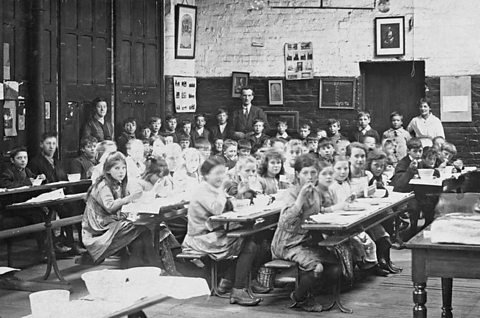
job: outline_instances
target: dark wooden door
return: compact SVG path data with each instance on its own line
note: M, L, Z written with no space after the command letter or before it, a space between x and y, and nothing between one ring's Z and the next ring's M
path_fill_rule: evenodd
M103 97L110 101L112 84L111 67L111 0L60 0L60 41L59 98L60 149L62 158L66 159L77 155L79 147L80 132L85 120L89 115L90 102L97 97ZM111 121L112 107L110 102L107 116Z
M161 99L161 87L160 64L163 57L160 41L160 29L162 18L160 14L161 1L153 0L124 0L115 2L116 29L115 40L116 59L115 63L116 111L115 118L117 123L117 133L121 128L120 122L129 117L136 117L138 127L147 121L149 116L160 115Z
M424 96L425 88L425 78L424 61L415 62L415 72L412 74L412 62L390 62L368 63L360 63L361 72L364 80L364 108L372 113L372 127L381 134L390 127L390 121L389 117L392 111L397 111L404 115L403 123L405 129L411 118L418 115L417 101Z

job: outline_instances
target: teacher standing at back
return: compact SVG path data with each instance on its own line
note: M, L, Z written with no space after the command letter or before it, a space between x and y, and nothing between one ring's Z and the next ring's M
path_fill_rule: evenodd
M432 139L438 136L445 137L443 126L439 118L434 115L431 111L430 100L427 98L421 98L419 101L419 109L420 115L416 117L412 118L410 122L407 127L408 132L418 138L428 138Z
M253 122L257 119L262 119L267 126L267 119L266 115L261 108L252 105L252 101L254 98L254 93L252 89L248 87L244 87L241 91L242 108L234 110L231 122L233 127L233 135L235 139L244 139L247 133L253 131ZM264 129L267 130L268 126Z

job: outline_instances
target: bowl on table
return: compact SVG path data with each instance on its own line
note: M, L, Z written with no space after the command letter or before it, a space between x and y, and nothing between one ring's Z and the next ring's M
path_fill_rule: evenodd
M139 285L141 286L153 281L158 278L162 274L162 270L160 268L156 267L149 267L145 266L147 267L136 267L130 268L126 270L129 283Z
M433 179L434 169L418 169L418 172L420 179Z
M72 174L67 174L68 181L72 182L79 181L80 181L81 175L80 173L76 173Z
M66 290L54 290L48 290L31 293L29 297L32 316L36 318L40 318L57 317L62 314L62 307L69 303L70 299L70 291Z
M42 184L43 180L43 179L34 178L30 178L30 180L33 186L40 186Z

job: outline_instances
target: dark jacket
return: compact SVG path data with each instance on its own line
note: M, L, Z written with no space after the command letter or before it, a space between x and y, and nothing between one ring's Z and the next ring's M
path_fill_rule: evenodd
M70 164L70 168L69 172L73 174L74 173L80 173L81 175L81 179L89 179L92 173L90 169L94 166L94 162L88 159L85 155L82 155L78 157L73 159L72 160Z
M191 135L193 143L193 146L195 146L196 139L197 140L201 138L205 138L205 139L210 142L210 133L208 129L204 127L203 134L201 135L199 135L196 129L192 129Z
M8 164L5 168L0 174L0 188L15 188L25 186L31 186L32 184L29 178L36 178L36 175L32 173L28 167L21 171L12 164Z
M38 175L43 173L46 177L46 183L49 183L68 180L62 162L54 158L54 166L52 166L48 160L41 154L36 155L30 162L29 160L28 166L33 173Z
M262 133L260 137L256 138L254 133L248 133L246 139L249 140L252 146L252 150L251 153L254 154L258 149L262 148L265 142L265 141L269 139L269 136L263 133Z
M409 183L414 176L418 170L410 168L411 160L409 156L407 155L397 163L394 174L391 180L394 187L394 191L399 192L408 192L413 191L413 187Z
M125 155L127 155L126 146L129 140L137 138L136 137L134 134L132 135L125 133L127 132L122 132L122 134L118 137L117 142L117 149Z
M90 136L95 137L99 143L100 142L106 140L113 140L114 134L113 126L110 122L105 119L105 123L102 125L99 121L94 118L90 118L85 125L83 129L82 138Z
M268 131L268 126L267 117L261 108L252 105L249 113L247 117L243 114L243 106L234 111L230 121L233 127L233 132L240 132L247 133L253 131L253 124L256 119L262 119L265 123L265 131Z
M178 139L177 132L165 131L161 132L160 134L162 137L171 136L173 137L173 141L174 143L178 143Z
M217 139L224 139L222 140L231 139L232 137L232 125L229 123L227 123L223 132L224 133L220 132L220 129L218 124L213 126L209 128L210 134L210 142L212 143Z
M361 142L361 138L364 136L369 136L374 137L377 143L379 143L381 140L379 134L376 130L373 129L367 130L365 134L362 134L358 129L356 130L355 130L352 137L352 141L354 141Z

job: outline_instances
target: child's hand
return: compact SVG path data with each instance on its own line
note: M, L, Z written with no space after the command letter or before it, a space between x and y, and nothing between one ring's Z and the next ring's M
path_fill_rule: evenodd
M238 183L238 187L237 188L238 194L242 194L250 190L250 187L248 181L242 181Z
M302 205L311 195L314 189L314 187L313 183L305 183L307 184L303 185L301 189L297 198L297 202L300 203L301 201Z
M45 180L46 178L47 177L43 174L41 174L37 176L36 179Z
M418 167L418 161L416 160L412 160L412 161L409 166L410 169L416 170Z
M458 159L453 162L453 166L457 169L458 173L459 171L460 173L463 168L464 167L463 162L461 159Z
M348 197L346 198L345 202L347 203L351 203L355 201L357 197L355 193L353 193Z
M142 196L143 192L144 191L138 190L137 191L130 195L129 196L129 201L132 202L137 200Z

